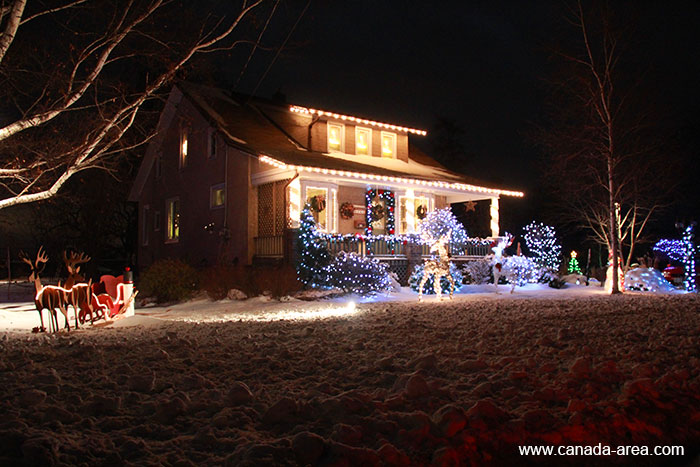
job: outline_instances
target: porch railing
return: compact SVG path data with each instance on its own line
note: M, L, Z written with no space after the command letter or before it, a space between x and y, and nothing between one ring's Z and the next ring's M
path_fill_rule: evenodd
M342 239L334 238L327 239L330 253L335 254L341 251L356 253L363 256L390 257L417 256L425 256L430 254L430 246L412 243L406 243L402 240L374 239L370 240L363 237L347 237ZM285 253L285 235L276 235L278 236L255 237L254 241L255 247L255 256L259 257L282 258ZM490 244L477 241L461 245L449 244L449 251L452 257L482 257L491 253Z

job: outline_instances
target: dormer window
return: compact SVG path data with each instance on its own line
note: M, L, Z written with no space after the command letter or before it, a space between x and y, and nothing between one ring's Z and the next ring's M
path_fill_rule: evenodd
M381 132L381 153L382 157L391 158L396 158L396 134L392 133L385 132Z
M328 130L328 152L343 152L344 142L344 126L341 124L329 123L327 124Z
M358 155L364 155L368 156L371 155L371 129L359 127L356 127L355 132L355 153Z

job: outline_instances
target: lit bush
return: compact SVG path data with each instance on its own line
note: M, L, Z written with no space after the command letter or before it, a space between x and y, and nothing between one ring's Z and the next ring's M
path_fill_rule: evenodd
M490 257L466 263L463 268L463 271L465 275L465 282L472 284L485 284L491 281L492 277L492 266Z
M158 303L177 301L181 301L189 298L197 288L198 278L198 273L194 268L180 260L174 259L164 259L156 262L147 269L141 276L138 285L139 291L145 296L154 297Z
M503 273L508 283L519 286L523 286L528 283L536 283L539 277L539 270L532 260L524 256L513 256L511 257L504 258L503 269Z
M424 269L424 264L417 264L409 279L409 285L413 291L418 292L418 288L423 277ZM459 268L454 263L450 262L450 272L455 284L455 291L459 290L461 287L463 279L463 275ZM434 283L434 277L432 274L423 287L423 294L435 294ZM443 294L449 294L451 285L448 279L443 276L440 280Z
M342 251L334 257L331 263L320 270L317 285L327 288L337 288L349 293L356 293L363 296L372 295L381 292L390 290L391 286L388 270L388 266L374 259L360 256L354 253L347 253Z

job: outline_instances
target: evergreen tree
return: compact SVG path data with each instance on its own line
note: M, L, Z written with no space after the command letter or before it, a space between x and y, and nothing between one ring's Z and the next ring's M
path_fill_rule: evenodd
M310 211L309 205L305 205L300 217L300 225L296 244L296 267L299 280L306 285L316 286L318 275L322 268L328 265L332 259L326 242L317 232L314 218Z
M571 257L568 266L568 274L582 274L577 257L577 253L574 251L571 252Z

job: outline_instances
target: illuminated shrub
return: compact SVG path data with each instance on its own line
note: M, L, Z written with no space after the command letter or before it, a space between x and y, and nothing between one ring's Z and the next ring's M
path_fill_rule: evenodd
M388 270L388 266L374 259L360 256L354 253L347 253L342 251L335 256L330 264L321 269L318 275L318 285L327 288L337 288L349 293L355 293L366 296L389 290L391 286Z

